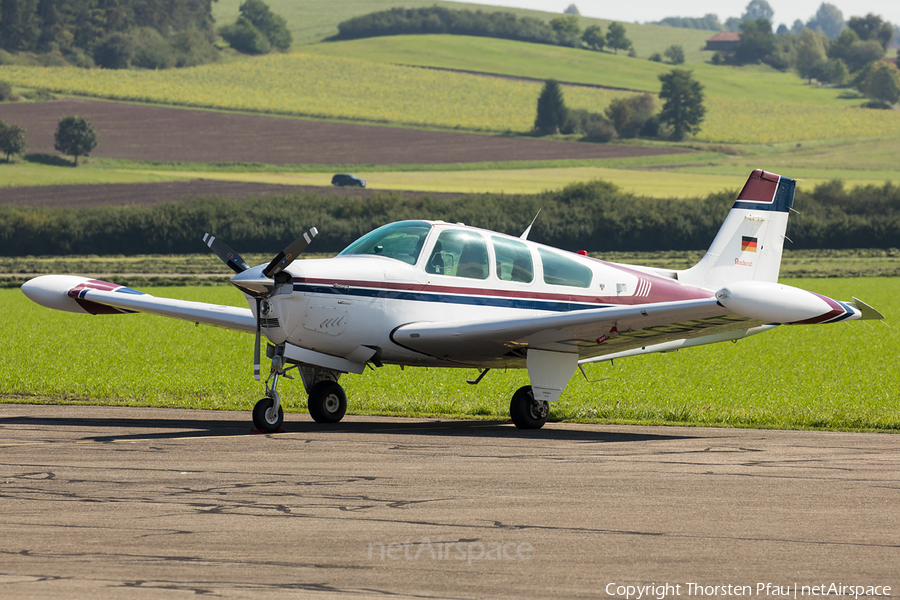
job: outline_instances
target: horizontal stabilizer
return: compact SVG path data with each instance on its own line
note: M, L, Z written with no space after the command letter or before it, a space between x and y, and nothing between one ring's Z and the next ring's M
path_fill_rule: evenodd
M862 320L883 320L884 318L882 313L855 297L852 297L854 302L848 304L859 310L862 316L859 318Z

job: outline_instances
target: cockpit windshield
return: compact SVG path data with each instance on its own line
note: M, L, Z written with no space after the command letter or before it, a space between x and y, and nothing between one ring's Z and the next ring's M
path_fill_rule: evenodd
M389 257L410 264L416 263L427 236L432 227L429 223L422 221L403 221L383 226L363 236L342 251L339 255L375 255Z

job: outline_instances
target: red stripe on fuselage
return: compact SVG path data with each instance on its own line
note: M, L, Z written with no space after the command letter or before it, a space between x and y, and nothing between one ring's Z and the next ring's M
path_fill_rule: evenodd
M293 278L294 283L316 285L338 285L376 289L444 294L466 295L479 297L512 298L593 304L606 304L629 305L713 297L713 293L702 289L683 286L672 280L651 276L654 282L651 291L658 292L658 286L664 293L655 293L648 296L606 296L575 294L480 288L426 284L415 284L395 282L298 277ZM640 277L649 277L644 273L640 273Z

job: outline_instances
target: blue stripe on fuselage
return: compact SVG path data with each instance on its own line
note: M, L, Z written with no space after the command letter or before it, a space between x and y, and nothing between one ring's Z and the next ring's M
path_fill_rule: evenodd
M516 298L508 298L492 296L473 296L453 294L442 294L417 291L364 288L354 287L342 289L336 288L332 285L311 285L294 283L294 291L306 293L330 294L359 297L378 298L411 301L444 303L465 305L563 312L601 308L607 308L613 306L608 304L596 304Z

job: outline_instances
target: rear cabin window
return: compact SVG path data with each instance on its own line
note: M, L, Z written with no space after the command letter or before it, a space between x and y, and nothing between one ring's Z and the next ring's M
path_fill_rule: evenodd
M492 241L496 258L497 275L500 280L527 283L533 282L534 272L531 253L526 244L505 238L493 236Z
M446 230L441 233L432 250L425 267L427 273L475 279L487 279L489 271L487 249L484 239L476 233L460 230Z
M574 260L539 247L538 251L543 265L543 276L544 282L550 285L567 286L583 288L589 288L592 280L592 273L591 269Z

